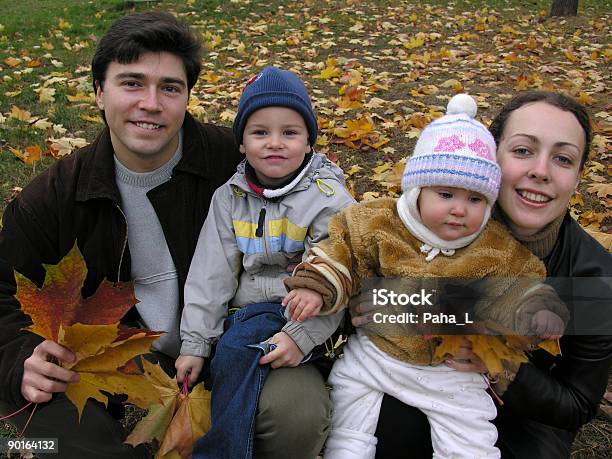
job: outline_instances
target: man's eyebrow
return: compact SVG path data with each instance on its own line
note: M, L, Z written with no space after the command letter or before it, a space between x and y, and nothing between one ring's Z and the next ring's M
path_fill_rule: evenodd
M183 79L170 77L166 77L161 80L164 83L178 84L182 86L186 86L186 82Z
M146 80L146 75L142 73L134 72L123 72L115 75L113 79L119 80L129 78L139 80ZM165 77L161 79L161 83L167 83L178 84L184 87L186 86L186 82L183 79L171 77Z
M121 72L123 73L119 73L114 76L114 79L119 80L119 79L130 78L141 80L145 79L145 75L143 73L131 72Z

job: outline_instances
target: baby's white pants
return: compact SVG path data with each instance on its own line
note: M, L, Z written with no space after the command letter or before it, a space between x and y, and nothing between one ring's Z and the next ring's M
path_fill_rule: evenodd
M418 408L426 414L430 423L432 444L435 458L500 458L500 452L494 445L497 439L497 430L490 421L496 417L496 406L485 391L487 384L479 373L459 372L443 365L433 367L413 365L394 359L377 348L360 330L356 335L352 335L344 349L344 358L335 362L328 381L332 386L331 398L333 405L332 429L325 448L324 459L370 459L375 457L377 439L374 435L377 426L383 394L388 394L407 404ZM407 430L404 435L412 435ZM411 454L407 450L406 458Z

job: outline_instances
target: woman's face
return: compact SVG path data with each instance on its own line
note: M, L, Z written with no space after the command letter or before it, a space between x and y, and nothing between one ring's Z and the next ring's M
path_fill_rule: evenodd
M580 124L571 112L565 111L545 102L534 102L523 106L515 111L509 116L499 142L497 158L502 171L501 185L498 202L509 220L511 228L516 234L523 236L533 235L564 213L579 182L580 163L585 144L585 134Z

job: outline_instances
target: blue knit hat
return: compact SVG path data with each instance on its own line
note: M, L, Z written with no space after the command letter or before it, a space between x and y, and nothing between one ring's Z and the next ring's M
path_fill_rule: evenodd
M242 144L244 130L249 116L258 109L274 106L278 106L290 108L298 112L303 118L308 131L309 144L313 146L316 142L318 129L316 117L312 109L310 98L304 84L298 76L289 71L270 66L248 81L241 96L236 116L233 125L233 131L239 145Z

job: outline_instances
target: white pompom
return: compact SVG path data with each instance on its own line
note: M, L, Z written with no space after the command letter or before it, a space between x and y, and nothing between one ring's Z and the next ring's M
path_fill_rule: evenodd
M448 102L446 114L448 115L457 114L466 114L472 118L474 118L477 112L477 105L475 101L472 97L465 93L461 93L456 95Z

